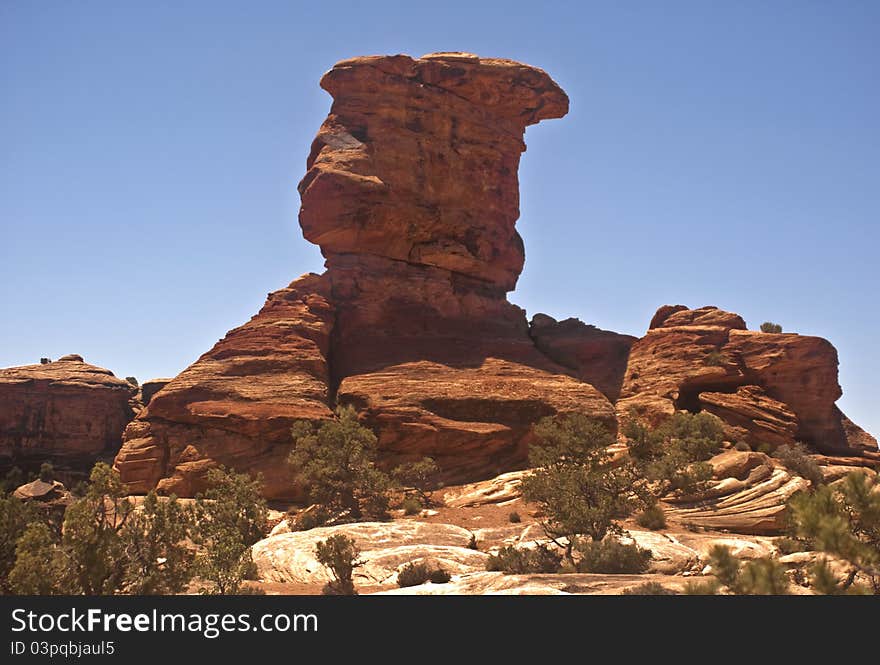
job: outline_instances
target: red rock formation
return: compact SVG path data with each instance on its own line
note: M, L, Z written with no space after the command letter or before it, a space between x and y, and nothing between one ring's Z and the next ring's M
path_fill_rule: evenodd
M52 363L0 369L0 463L3 467L20 466L26 468L38 467L41 462L50 461L60 468L86 472L98 458L114 455L120 446L122 432L132 416L130 401L136 390L130 383L116 377L108 370L85 363L80 355L67 355Z
M560 411L587 410L614 426L613 406L595 387L572 376L534 347L523 311L505 300L523 265L523 245L514 227L518 214L517 170L526 126L567 112L568 97L543 71L517 63L462 54L437 54L416 60L405 56L361 58L340 62L320 82L335 97L331 112L314 141L302 183L300 221L305 237L321 246L328 272L300 280L270 298L263 310L161 390L128 430L116 466L133 492L155 487L187 496L198 490L205 470L218 463L265 474L268 497L295 496L284 460L290 448L289 427L295 418L326 419L335 403L353 403L377 433L385 464L430 454L438 461L447 480L480 478L524 463L532 425L538 418Z
M796 425L797 435L832 440L837 434L831 414L836 396L836 358L830 345L814 338L749 333L740 317L714 308L662 307L642 340L599 330L576 321L536 317L530 329L523 311L506 300L522 269L525 251L514 226L518 215L517 170L526 126L567 113L568 97L542 70L510 61L447 53L415 59L405 56L355 58L338 63L320 82L335 100L307 158L307 172L300 184L300 222L305 238L321 246L328 270L321 276L308 275L270 296L263 309L158 392L128 429L115 465L134 493L154 487L186 497L200 490L206 470L219 463L264 475L269 498L296 497L285 460L291 447L289 428L296 419L329 419L336 404L352 404L377 432L384 465L428 455L435 457L448 481L476 480L524 465L533 424L543 415L583 410L616 427L613 400L655 418L679 408L705 408L725 413L732 426L758 435L756 417L767 436L787 437ZM810 395L794 395L796 381L817 381Z
M287 288L271 294L261 311L246 324L231 331L207 353L162 389L125 431L124 444L114 464L132 493L143 493L158 485L161 491L188 497L203 489L203 474L219 462L239 469L263 473L268 496L280 496L289 491L290 480L285 461L290 448L289 429L298 418L317 419L330 417L327 361L333 313L325 277L309 274L299 278Z
M618 399L623 381L631 346L638 338L604 330L583 323L577 319L571 318L559 322L544 314L536 314L530 324L530 334L539 350L559 364L570 369L577 378L594 386L613 402Z
M772 447L800 439L823 453L852 454L856 447L867 450L869 443L834 405L841 393L837 378L838 359L834 347L822 338L792 334L777 334L749 331L740 316L712 307L691 310L678 306L663 306L655 314L647 334L632 346L617 411L620 416L633 412L653 423L680 408L693 411L704 409L716 414L728 424L732 436L755 445L766 444Z
M514 227L518 214L518 167L525 127L545 119L562 117L568 110L568 97L544 71L508 60L478 58L474 55L444 53L413 59L407 56L353 58L339 63L321 79L321 86L335 98L330 114L317 134L307 162L308 172L298 187L302 197L300 220L305 238L319 245L327 258L335 254L367 254L436 267L488 281L506 292L513 288L524 263L523 244Z

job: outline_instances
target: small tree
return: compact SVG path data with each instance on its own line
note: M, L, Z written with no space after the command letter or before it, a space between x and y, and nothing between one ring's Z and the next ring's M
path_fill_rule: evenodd
M556 573L560 569L562 558L557 549L540 543L535 543L535 548L517 548L513 546L503 546L495 553L490 555L486 562L486 571L499 571L509 574Z
M810 457L809 452L803 444L799 443L791 445L785 444L780 446L774 451L773 456L781 461L786 468L796 474L810 481L812 487L817 487L824 483L824 476L820 467L812 457Z
M31 523L36 521L38 517L37 513L30 505L12 497L0 495L0 595L9 593L10 589L8 581L8 577L15 564L17 543Z
M625 423L623 431L630 454L641 475L652 483L655 496L660 497L672 492L682 495L689 495L703 491L713 472L712 466L704 462L720 450L724 439L723 426L718 418L706 412L695 414L678 412L655 428L649 428L633 418Z
M184 544L192 527L192 511L187 509L173 496L161 502L155 492L151 490L146 496L141 510L133 512L121 532L122 545L126 561L123 581L127 593L143 595L175 594L185 590L193 575L193 552Z
M415 498L422 507L429 507L432 502L432 493L441 487L437 477L440 469L431 457L425 457L418 461L405 463L396 467L392 472L392 478L403 487L407 498Z
M338 534L317 543L315 551L317 561L329 569L333 578L323 589L324 595L357 595L352 578L354 569L365 563L359 559L360 551L354 540L344 535Z
M49 526L41 522L36 522L29 525L18 540L15 563L8 576L8 590L19 595L52 595L74 593L77 589L77 585L73 585L69 575L70 569L66 555L59 545Z
M133 506L124 495L122 484L117 473L105 463L97 463L91 471L88 488L84 496L69 506L65 512L62 543L76 592L88 595L101 595L117 593L122 589L125 569L124 549L120 534L132 512Z
M250 546L264 536L267 530L267 509L265 500L261 496L261 479L252 480L247 474L239 474L221 467L210 471L207 477L210 488L196 499L194 541L203 548L203 553L196 559L196 573L209 584L205 593L229 595L239 593L244 580L253 575L254 569Z
M586 535L599 542L609 533L623 533L618 522L640 505L637 493L640 484L631 465L613 463L607 449L615 442L615 437L602 423L582 414L569 414L542 419L534 428L538 442L531 447L529 459L535 470L521 482L525 499L538 504L544 516L542 525L548 537L564 550L566 559L574 566L572 551L577 535Z
M390 478L375 466L377 439L373 432L359 423L355 410L348 406L337 409L337 418L323 422L318 428L306 421L297 422L292 429L294 448L288 460L295 471L296 479L306 486L310 500L334 515L344 514L355 521L364 518L384 519L388 514Z
M836 580L835 586L840 593L846 593L854 586L858 575L863 578L874 594L880 594L880 492L876 487L877 480L868 478L867 474L852 472L832 486L819 486L812 491L795 494L788 502L791 535L814 549L835 555L849 564L850 572L842 579ZM827 578L833 574L827 566L822 570L813 570L813 580L827 591L830 587Z
M769 321L761 324L760 328L761 332L768 333L779 334L783 332L782 326L776 323L770 322Z

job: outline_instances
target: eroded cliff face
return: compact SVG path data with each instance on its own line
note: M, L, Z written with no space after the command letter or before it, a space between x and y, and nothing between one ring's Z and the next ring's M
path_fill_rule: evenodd
M618 415L631 410L653 419L680 408L712 410L726 419L737 436L773 436L777 442L800 436L829 451L847 443L835 401L839 395L834 348L817 338L750 333L740 317L715 309L662 308L643 340L601 330L572 319L560 322L539 314L529 325L523 311L505 299L523 269L524 247L514 225L519 214L517 171L527 125L566 114L569 99L545 72L518 62L445 52L414 59L407 56L364 57L339 62L320 82L333 98L332 107L312 146L301 191L300 223L305 238L320 246L328 269L321 275L306 275L274 294L251 321L236 329L158 392L127 430L115 465L133 493L155 488L188 497L202 489L206 471L219 463L263 475L268 498L299 498L285 461L291 448L290 427L296 419L326 420L338 404L352 404L378 435L383 465L430 455L436 459L447 481L473 481L524 466L535 421L558 412L584 411L616 428ZM711 350L722 357L705 362Z
M119 448L123 431L133 416L132 401L137 389L108 370L84 362L81 356L72 354L50 363L0 369L0 468L12 467L37 468L42 462L50 460L60 469L87 472L98 458L115 455Z

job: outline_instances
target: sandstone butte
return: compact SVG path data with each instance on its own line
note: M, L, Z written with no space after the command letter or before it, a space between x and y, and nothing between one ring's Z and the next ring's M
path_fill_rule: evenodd
M39 467L40 463L50 459L59 469L87 472L98 458L113 458L119 448L123 431L134 415L136 389L126 381L116 377L108 370L85 363L80 355L70 354L50 363L0 369L0 469L16 465L27 468Z
M378 435L383 464L434 456L449 483L478 480L524 466L534 423L543 416L570 411L584 411L614 427L629 414L654 421L678 409L711 411L726 421L731 437L773 446L800 439L822 453L858 460L878 459L876 441L844 417L834 404L840 395L836 350L822 338L748 331L740 316L710 307L665 306L658 311L643 339L607 332L573 319L560 322L541 314L527 322L524 311L507 301L524 264L524 245L514 226L518 216L518 167L526 126L567 114L569 99L543 70L512 61L458 53L437 53L414 59L405 55L361 57L339 62L320 81L334 102L312 145L299 188L303 237L319 246L327 262L324 274L307 274L269 296L264 308L158 391L127 429L114 465L132 493L152 489L189 497L203 488L206 470L220 464L263 475L268 498L298 499L285 461L291 448L290 427L297 419L330 419L337 404L351 404Z

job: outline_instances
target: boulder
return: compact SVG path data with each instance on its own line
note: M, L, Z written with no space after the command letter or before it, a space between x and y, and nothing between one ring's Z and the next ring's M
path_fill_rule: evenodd
M539 350L559 364L571 370L574 376L594 386L613 402L618 399L627 365L630 349L635 341L635 337L604 330L585 324L574 317L558 322L546 314L535 314L530 323L530 334Z
M330 580L329 571L314 558L317 543L335 535L343 535L353 539L361 551L360 558L365 564L355 569L353 578L356 585L374 585L395 584L398 572L408 563L426 562L455 574L485 569L487 554L469 548L472 536L470 531L453 525L421 522L407 520L395 522L370 522L321 527L305 531L283 533L271 536L253 545L252 555L257 567L260 580L269 582L322 583Z

